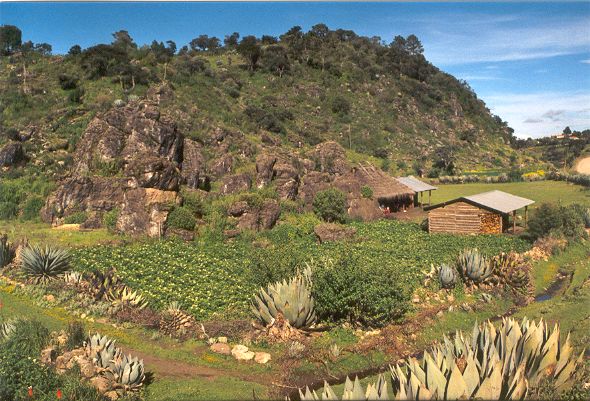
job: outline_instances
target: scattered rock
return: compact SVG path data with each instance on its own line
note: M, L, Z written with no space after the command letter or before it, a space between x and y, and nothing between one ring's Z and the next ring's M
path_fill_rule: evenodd
M318 238L319 242L322 243L330 241L338 241L350 239L354 237L356 233L356 229L352 227L349 227L342 225L330 223L323 223L318 225L314 228L314 232Z
M255 362L259 363L260 364L264 364L268 363L271 359L271 355L269 353L263 352L256 352L254 358Z
M98 376L94 377L89 380L90 384L94 387L102 394L104 394L111 389L111 384L109 380L106 377L102 376Z
M240 360L251 360L255 357L255 353L251 351L249 351L248 347L247 347L243 345L237 345L232 348L231 353L234 357L235 359Z
M228 194L232 194L246 191L250 189L252 185L251 177L246 174L237 174L224 177L222 181L221 186L220 193L225 195Z
M57 352L55 348L51 346L42 350L40 359L41 363L45 364L46 365L53 364L56 360L57 356Z
M51 294L48 294L44 296L44 298L47 302L51 303L55 302L55 296Z
M217 338L217 340L220 344L221 343L227 344L228 340L227 337L221 336Z
M233 354L234 356L233 351L227 343L223 343L219 342L215 343L210 346L211 351L212 351L219 354L228 355ZM240 359L238 358L236 357L236 359Z
M10 142L2 147L0 150L0 167L8 167L16 165L22 162L26 161L26 156L23 148L21 143L17 142Z
M448 302L453 302L455 301L455 297L451 294L450 293L447 297Z
M441 310L435 315L438 317L442 317L444 314L445 313Z

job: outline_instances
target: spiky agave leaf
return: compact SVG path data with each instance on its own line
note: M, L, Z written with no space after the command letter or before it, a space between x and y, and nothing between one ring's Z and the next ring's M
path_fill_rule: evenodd
M457 264L457 269L465 281L476 284L485 283L491 276L493 272L491 265L487 259L476 249L466 249L458 256L456 266Z
M457 281L457 273L455 268L450 266L446 264L442 264L438 269L438 276L441 287L447 289L454 288Z
M492 265L494 276L497 282L510 288L517 292L524 294L530 293L534 290L532 282L531 271L531 267L530 263L518 254L513 252L508 253L502 253L492 258Z
M0 341L4 340L11 336L11 335L16 329L16 321L14 320L7 320L9 321L1 322L0 325Z
M127 305L135 308L142 309L148 305L148 301L143 298L143 296L136 291L131 290L127 285L121 285L114 288L110 289L106 296L107 300L111 301L114 306L123 306Z
M288 322L291 326L299 329L311 326L316 320L314 299L311 293L311 285L310 270L308 267L303 274L299 274L288 281L284 280L268 286L266 292L262 287L254 299L251 309L256 318L257 318L266 325L272 324L280 313Z
M104 369L111 367L120 356L122 351L116 346L116 340L110 339L109 337L101 335L97 333L94 335L90 336L85 345L86 354L93 362L98 367Z
M109 373L114 382L123 387L124 391L137 391L143 384L145 380L145 375L144 362L136 357L132 357L131 355L123 355L119 357L109 369Z
M69 269L69 261L70 257L68 251L53 246L47 245L43 248L35 245L30 245L22 250L21 257L22 269L25 275L36 283L45 282L52 280L64 275Z

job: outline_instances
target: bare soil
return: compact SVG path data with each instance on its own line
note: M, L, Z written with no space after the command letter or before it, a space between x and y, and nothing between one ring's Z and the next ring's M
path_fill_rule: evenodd
M590 156L580 159L576 165L575 169L578 173L585 174L589 174L590 176Z

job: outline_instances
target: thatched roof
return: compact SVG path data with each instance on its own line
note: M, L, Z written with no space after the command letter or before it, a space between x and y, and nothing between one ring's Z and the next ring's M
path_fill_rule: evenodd
M366 164L362 165L359 165L353 172L358 181L372 189L374 198L381 200L391 200L408 197L412 197L415 195L415 191L381 170L370 164Z

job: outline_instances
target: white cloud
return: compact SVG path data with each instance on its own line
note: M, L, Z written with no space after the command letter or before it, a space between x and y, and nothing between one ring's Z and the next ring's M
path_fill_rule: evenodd
M514 130L516 135L523 138L530 137L539 137L554 134L562 131L565 126L569 126L573 129L581 130L590 128L590 93L579 91L581 92L548 92L524 94L504 93L499 93L484 97L484 100L493 113L498 115L509 123Z
M587 60L582 60L579 62L586 64L590 64L590 59L585 59Z
M455 20L450 20L446 26L438 26L436 31L432 30L424 40L426 57L437 65L452 65L483 62L497 62L538 59L587 52L590 45L590 18L580 18L572 19L565 25L562 20L542 18L534 19L528 16L519 23L520 18L508 18L504 21L477 16L461 16L461 24L456 24ZM536 25L530 26L524 25L533 19Z

